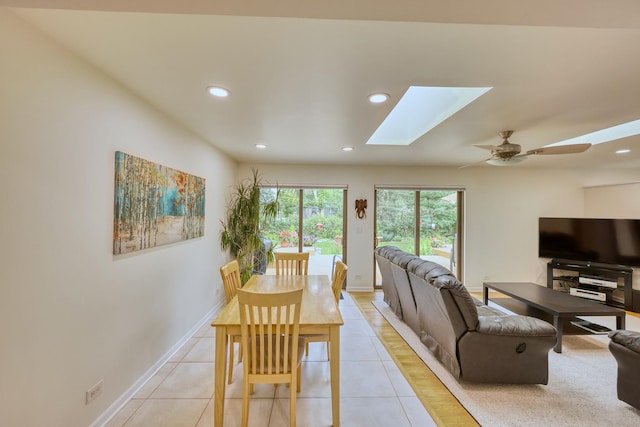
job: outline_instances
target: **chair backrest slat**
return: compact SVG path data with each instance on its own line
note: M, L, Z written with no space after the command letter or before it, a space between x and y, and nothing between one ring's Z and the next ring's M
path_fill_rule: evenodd
M237 289L241 288L242 285L238 261L234 260L220 267L220 273L224 286L226 299L227 303L234 297L235 297Z
M257 293L240 289L237 291L241 324L243 348L250 349L245 372L251 374L277 375L290 373L297 365L297 345L299 334L300 307L303 289L278 293Z
M334 276L332 282L332 288L336 302L339 302L341 290L347 273L347 265L341 261L337 261L335 268Z
M277 276L284 275L308 275L309 252L288 253L286 252L275 252L276 274Z

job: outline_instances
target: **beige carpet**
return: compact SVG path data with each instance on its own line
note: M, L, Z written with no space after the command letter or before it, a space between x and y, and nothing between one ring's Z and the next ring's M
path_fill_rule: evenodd
M607 347L609 339L605 336L567 336L563 338L563 351L560 355L551 350L549 354L549 385L496 385L460 383L440 364L422 344L417 336L408 326L398 319L385 302L373 301L374 305L451 392L482 426L490 427L499 426L616 426L640 426L640 411L617 399L616 390L617 365ZM627 329L640 330L640 319L627 315ZM589 318L587 319L609 327L616 325L613 317L609 325L608 318ZM640 383L637 390L640 394Z

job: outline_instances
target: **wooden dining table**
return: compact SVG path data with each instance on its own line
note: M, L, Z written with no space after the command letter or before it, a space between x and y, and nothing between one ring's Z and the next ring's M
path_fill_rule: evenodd
M324 275L278 276L273 275L253 275L242 289L256 292L273 293L299 289L303 289L300 316L299 334L325 334L329 336L331 396L332 402L332 425L336 427L340 426L340 368L340 328L344 323L332 290L329 277ZM227 361L228 349L228 336L241 334L237 295L226 306L211 324L216 330L214 381L214 427L223 427Z

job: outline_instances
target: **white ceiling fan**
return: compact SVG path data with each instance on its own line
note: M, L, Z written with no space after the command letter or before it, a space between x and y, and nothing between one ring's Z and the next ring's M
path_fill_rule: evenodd
M515 164L520 162L530 155L544 155L567 154L581 153L590 148L592 144L588 143L577 144L548 147L544 147L531 150L521 154L521 145L510 143L507 139L513 134L513 130L499 132L499 136L504 140L499 146L489 145L474 144L474 146L484 149L491 150L491 157L472 164L484 162L497 166L506 166ZM462 166L464 168L473 164Z

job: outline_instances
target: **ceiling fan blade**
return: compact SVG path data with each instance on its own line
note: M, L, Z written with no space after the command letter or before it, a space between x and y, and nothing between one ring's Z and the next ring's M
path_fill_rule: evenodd
M473 144L474 147L482 148L483 149L492 150L492 151L496 149L498 147L494 145L480 144Z
M526 155L541 155L564 154L569 154L580 153L585 151L590 148L592 144L588 143L581 144L577 144L567 145L548 147L544 147L532 150L527 151Z
M458 169L461 169L478 164L483 163L489 160L491 160L491 158L487 158L479 161L464 165L459 167Z

